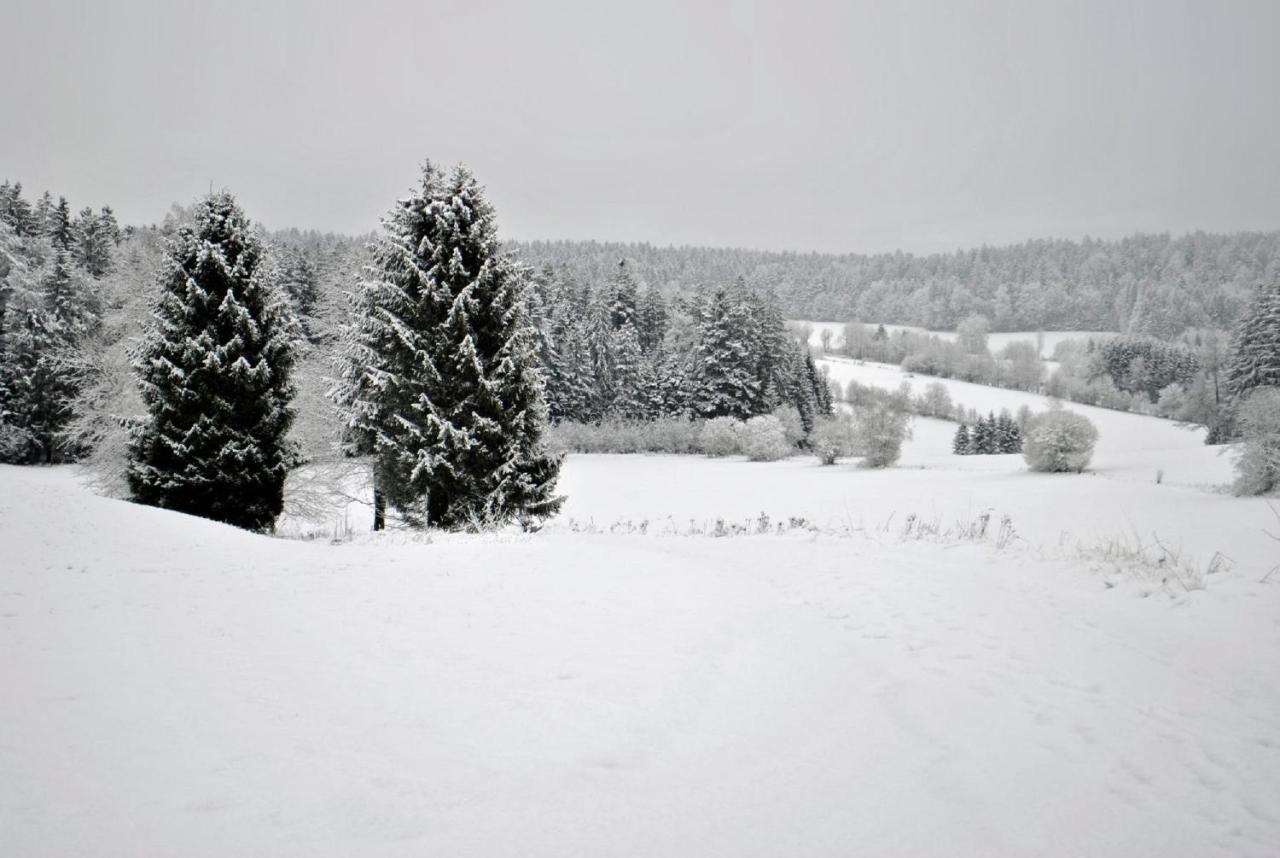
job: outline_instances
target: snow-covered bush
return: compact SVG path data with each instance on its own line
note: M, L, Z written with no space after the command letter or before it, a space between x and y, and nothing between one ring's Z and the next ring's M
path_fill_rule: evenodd
M902 442L909 436L909 415L904 411L885 404L878 403L859 411L855 415L857 447L864 457L863 465L867 467L880 468L892 465L900 458Z
M851 416L846 413L840 413L835 416L818 420L809 436L810 447L822 465L833 465L838 459L856 455L856 435L854 422Z
M945 419L951 415L952 407L951 397L947 388L942 382L933 381L926 385L924 393L916 400L915 409L918 414Z
M1081 472L1089 464L1098 435L1097 429L1088 419L1076 413L1060 409L1053 409L1034 418L1029 425L1024 441L1024 457L1031 471L1048 472Z
M699 449L705 454L711 456L725 456L734 455L740 452L739 435L739 427L743 425L738 419L727 417L721 417L708 420L704 423L699 435Z
M1235 493L1242 495L1257 495L1271 493L1280 489L1280 387L1260 387L1254 389L1238 410L1237 425L1244 440L1236 464L1237 478L1234 485Z
M740 449L751 461L775 461L788 457L794 450L794 446L788 442L783 422L775 415L763 415L751 418L737 428Z
M771 414L780 421L783 428L788 445L794 448L801 444L805 439L804 425L799 411L795 406L788 404L778 406Z

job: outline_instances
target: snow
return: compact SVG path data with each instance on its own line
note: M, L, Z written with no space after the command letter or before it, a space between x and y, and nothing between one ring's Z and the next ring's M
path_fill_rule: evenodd
M1084 331L1018 331L992 333L988 335L988 348L993 353L998 353L1012 342L1027 342L1034 344L1042 341L1041 358L1050 358L1060 342L1073 340L1102 339L1116 336L1116 332ZM843 344L845 322L798 321L789 323L795 325L808 325L812 327L808 345L819 350L822 346L822 335L824 331L831 331L831 348L840 348ZM933 331L922 327L905 325L885 324L885 329L890 335L902 331L931 335L947 341L954 341L958 334L954 331ZM865 323L872 331L877 327L877 323Z
M1017 472L1000 457L959 457L963 470L819 468L802 460L767 464L671 457L570 457L564 478L572 514L596 517L659 510L665 498L682 515L757 514L756 499L816 510L842 496L879 515L930 499L951 509L969 482L975 504L998 492L1024 504L1051 497L1061 520L1099 515L1091 506L1158 505L1171 528L1198 512L1225 543L1240 540L1239 563L1198 591L1113 581L1045 545L900 540L889 530L839 537L806 532L721 539L572 533L565 517L542 533L412 539L393 533L339 545L266 538L189 517L90 496L67 469L0 468L0 855L825 855L1270 856L1280 838L1279 581L1259 582L1266 546L1246 539L1266 505L1118 475L1048 477ZM909 451L922 461L930 455L927 428Z

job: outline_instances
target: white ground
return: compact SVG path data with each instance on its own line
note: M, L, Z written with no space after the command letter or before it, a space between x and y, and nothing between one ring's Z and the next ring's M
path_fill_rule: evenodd
M1058 343L1066 340L1114 337L1115 332L1077 331L1021 331L992 333L988 337L988 348L996 354L1011 342L1042 343L1041 354L1043 358L1051 357ZM812 326L809 343L812 348L822 348L822 332L828 329L831 333L830 346L836 349L843 345L845 322L830 322L799 320L792 324ZM945 340L954 340L957 336L955 331L931 331L921 327L904 325L886 324L885 328L890 334L900 331L908 331L933 335ZM868 323L873 330L877 323Z
M411 541L399 533L337 546L256 537L200 520L89 496L66 470L0 468L0 856L230 855L1119 856L1273 856L1280 839L1280 580L1258 582L1278 552L1259 540L1266 505L1117 474L1042 478L1019 472L1009 456L953 459L954 467L871 473L852 468L642 457L571 457L564 478L570 509L546 533ZM1195 546L1236 547L1238 565L1190 591L1155 571L1127 573L1033 541L1061 529L1101 526L1120 510L1164 524ZM568 518L756 516L761 509L866 522L865 534L843 537L805 532L724 538L572 534ZM1012 507L1025 541L1008 546L902 539L872 525L895 510L977 508L995 502ZM910 454L926 462L935 432L921 430Z

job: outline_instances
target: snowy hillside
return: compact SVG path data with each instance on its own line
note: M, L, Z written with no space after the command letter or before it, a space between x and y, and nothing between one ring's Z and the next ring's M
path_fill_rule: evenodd
M64 470L0 468L0 643L0 855L851 855L1269 856L1280 839L1280 691L1275 682L1280 587L1237 569L1192 592L1122 580L1110 590L1097 573L1026 547L902 541L887 533L841 539L804 533L722 539L553 533L408 541L398 536L337 546L266 539L193 518L92 497ZM681 513L748 506L737 475L789 492L774 466L708 461L698 480L721 494L686 495ZM676 477L660 457L587 457L566 478L576 514L591 511L590 471L615 484ZM848 469L807 471L817 495L827 474L873 499L886 487ZM1057 502L1065 517L1086 511L1066 487ZM1043 491L1105 479L1083 476L1036 484Z

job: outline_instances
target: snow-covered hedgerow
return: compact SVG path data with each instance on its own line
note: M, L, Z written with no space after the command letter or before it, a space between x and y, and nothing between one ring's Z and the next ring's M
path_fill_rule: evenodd
M660 453L683 454L701 452L700 443L701 422L683 418L662 418L651 421L607 420L597 424L574 421L563 421L551 425L547 431L548 446L557 452L576 453Z
M752 461L775 461L788 457L795 449L793 444L789 443L783 423L776 415L761 415L750 419L738 427L739 443L742 452Z
M1053 409L1034 418L1029 425L1024 440L1024 457L1031 471L1046 472L1081 472L1090 462L1098 436L1097 430L1093 423L1080 414L1060 409Z
M728 417L720 417L708 420L703 424L699 437L699 449L705 454L711 456L725 456L734 455L740 452L739 428L742 424L741 421Z

